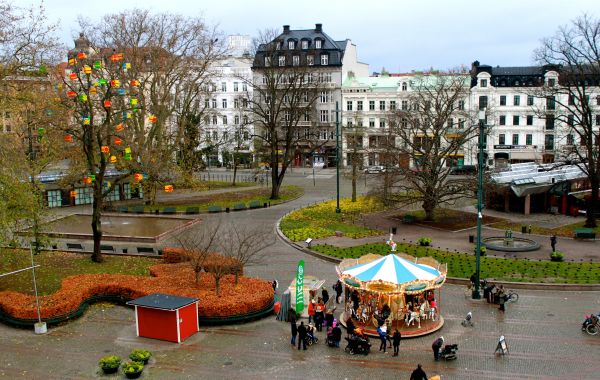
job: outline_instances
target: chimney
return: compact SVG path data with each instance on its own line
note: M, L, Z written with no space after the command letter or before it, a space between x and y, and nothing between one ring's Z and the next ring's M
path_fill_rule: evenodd
M284 34L288 34L290 31L290 26L288 25L283 25L283 32Z
M322 33L322 24L320 23L315 24L316 28L315 26L315 32Z

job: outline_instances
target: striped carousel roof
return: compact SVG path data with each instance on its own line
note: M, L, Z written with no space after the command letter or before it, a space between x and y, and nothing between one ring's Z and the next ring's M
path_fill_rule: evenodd
M438 278L442 273L430 266L423 264L417 264L409 261L394 254L390 254L379 259L363 264L348 268L342 272L342 275L350 276L362 282L375 281L383 281L395 284L402 284L417 281L432 281Z

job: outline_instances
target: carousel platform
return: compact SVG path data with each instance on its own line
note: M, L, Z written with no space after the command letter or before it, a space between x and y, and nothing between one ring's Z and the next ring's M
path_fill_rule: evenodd
M439 314L434 321L427 319L422 320L419 328L419 324L415 322L415 324L410 326L406 325L403 320L397 320L392 322L390 331L388 329L388 334L392 335L394 330L397 328L400 332L402 336L402 339L409 338L414 338L428 335L441 329L444 324L444 318ZM362 328L367 336L378 338L377 327L374 323L365 324L354 320L355 326ZM346 312L344 312L339 315L338 321L346 328L346 323L348 316Z

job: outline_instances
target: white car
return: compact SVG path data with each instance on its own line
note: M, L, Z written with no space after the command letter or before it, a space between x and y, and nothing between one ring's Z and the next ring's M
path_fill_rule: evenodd
M323 162L315 162L313 165L314 168L318 168L321 169L325 167L325 163Z
M378 166L371 166L364 169L364 172L370 174L380 173L384 173L386 170L384 166L380 166L376 165Z

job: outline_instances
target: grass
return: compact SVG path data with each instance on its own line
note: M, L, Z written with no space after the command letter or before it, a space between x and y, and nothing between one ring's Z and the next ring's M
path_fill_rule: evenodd
M259 201L261 204L270 202L273 205L283 203L300 197L303 193L303 189L298 186L289 185L281 187L279 200L270 200L271 191L270 187L221 193L214 194L189 198L176 202L161 202L155 205L143 207L145 212L152 212L157 209L160 210L166 207L175 207L177 211L183 212L189 207L198 207L201 213L208 211L208 206L213 205L219 205L224 209L228 207L233 209L233 205L239 203L247 203L251 201ZM134 204L127 205L131 208Z
M600 282L600 263L538 261L526 259L509 259L490 257L481 257L481 277L501 281L524 282L559 283L576 284L592 284ZM475 270L475 256L464 253L443 251L429 247L422 247L405 243L397 243L397 251L418 257L431 256L440 262L448 264L448 277L469 278ZM386 244L376 243L344 248L327 245L319 245L311 247L314 251L341 259L346 258L358 258L369 253L374 253L384 255L389 253L390 249Z
M531 224L533 234L544 235L549 235L556 234L557 236L570 237L574 237L574 231L577 229L584 228L585 221L580 222L553 228L547 228ZM514 231L521 231L521 229L524 224L515 223L508 221L504 220L499 222L494 223L490 226L492 227L504 230L510 229ZM593 230L598 237L600 234L600 225Z
M36 269L36 276L38 292L43 295L51 294L59 289L62 279L70 275L83 274L97 274L101 273L118 274L149 275L148 267L161 263L157 259L142 257L114 256L104 255L104 263L93 263L88 255L55 251L44 251L34 257L35 262L41 266ZM29 251L16 249L1 249L0 273L6 273L31 266ZM31 271L26 271L0 278L0 291L9 290L33 294L33 288Z

